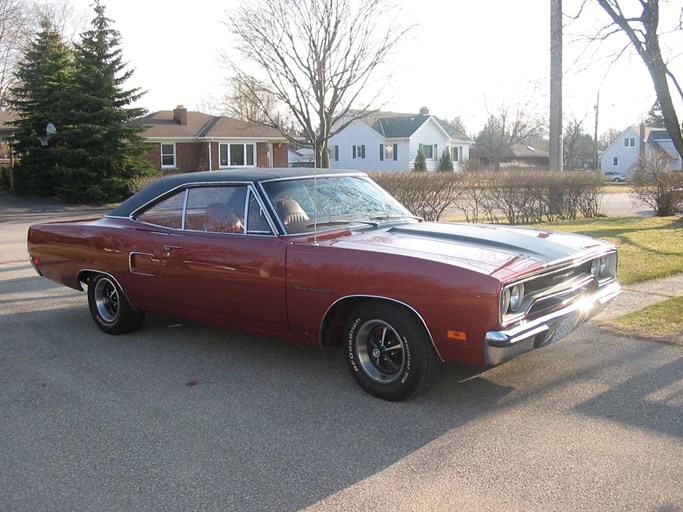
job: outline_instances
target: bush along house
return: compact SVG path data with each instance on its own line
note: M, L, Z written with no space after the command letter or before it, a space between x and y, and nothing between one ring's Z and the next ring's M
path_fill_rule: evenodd
M287 167L288 159L288 141L278 130L223 116L217 116L191 111L181 105L170 111L158 111L135 120L132 124L145 127L142 136L145 144L149 149L146 158L155 168L163 172L187 172L243 168L260 168Z

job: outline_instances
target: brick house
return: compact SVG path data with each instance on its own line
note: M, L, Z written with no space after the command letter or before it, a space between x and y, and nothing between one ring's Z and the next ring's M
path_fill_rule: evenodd
M133 121L132 124L146 127L141 135L149 149L146 159L157 169L168 172L186 172L241 168L288 167L288 140L277 130L223 116L215 116L198 112L188 111L182 105L171 111L158 111Z

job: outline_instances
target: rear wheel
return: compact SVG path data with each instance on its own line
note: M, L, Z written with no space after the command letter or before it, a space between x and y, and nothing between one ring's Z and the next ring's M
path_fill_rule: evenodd
M138 329L144 320L144 312L138 311L133 308L114 279L102 274L98 274L90 279L88 283L88 298L90 313L97 326L107 334L123 334Z
M400 401L427 389L436 379L441 363L425 328L412 312L400 306L388 303L366 302L356 307L347 322L345 331L346 355L348 365L354 378L361 387L370 394L379 398L394 401Z

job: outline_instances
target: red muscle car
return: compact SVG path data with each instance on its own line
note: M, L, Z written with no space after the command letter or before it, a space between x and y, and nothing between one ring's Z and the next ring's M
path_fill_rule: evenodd
M97 326L106 333L121 334L140 328L146 312L168 314L220 324L314 346L341 345L352 376L370 394L388 400L400 400L429 387L443 362L497 364L566 336L621 292L616 280L617 252L613 245L584 236L518 227L425 222L414 216L364 174L305 169L268 169L187 173L161 178L118 206L103 218L31 226L28 235L29 258L40 275L80 291L86 285L90 312Z

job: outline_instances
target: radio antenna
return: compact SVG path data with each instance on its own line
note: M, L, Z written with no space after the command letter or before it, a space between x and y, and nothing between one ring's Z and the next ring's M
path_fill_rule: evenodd
M314 185L313 210L314 220L313 218L314 228L314 239L313 243L316 247L318 245L317 236L317 206L318 208L317 199L318 201L317 192L317 165L315 165L314 170Z

